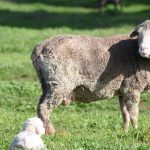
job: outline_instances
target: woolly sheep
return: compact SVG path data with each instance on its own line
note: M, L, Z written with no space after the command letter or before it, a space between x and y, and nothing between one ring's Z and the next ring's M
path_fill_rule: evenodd
M43 126L43 123L40 118L36 117L32 117L34 118L29 118L24 124L22 131L18 134L16 135L11 144L9 148L9 150L14 150L18 149L25 150L47 150L41 138L41 135L45 134L45 130Z
M36 71L40 81L43 93L39 101L37 108L37 114L43 121L46 133L54 133L55 130L49 118L53 109L62 103L69 104L71 101L76 100L82 102L90 102L107 98L111 98L118 95L124 124L124 130L127 131L131 120L133 127L137 128L137 119L139 110L138 106L140 99L140 93L150 85L150 60L146 58L150 58L150 20L146 20L131 32L130 37L119 35L121 36L104 37L102 38L86 36L63 35L48 39L34 48L32 55L32 60Z

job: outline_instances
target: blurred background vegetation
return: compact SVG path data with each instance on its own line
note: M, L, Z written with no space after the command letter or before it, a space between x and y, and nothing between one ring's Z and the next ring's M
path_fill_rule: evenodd
M106 5L104 15L99 14L98 4L98 0L16 0L0 0L0 134L0 150L6 150L13 136L20 130L22 125L26 118L36 115L36 106L41 92L39 83L37 80L34 69L33 69L30 57L33 47L45 39L60 34L86 34L94 36L107 36L119 34L129 34L134 27L146 19L150 19L150 0L124 0L124 10L122 15L120 12L114 13L114 9L112 5ZM140 106L140 111L139 130L130 130L128 134L123 133L121 128L122 120L117 98L89 104L76 104L74 103L67 107L61 106L54 111L52 118L57 131L55 136L44 136L45 143L49 149L56 150L72 150L93 150L98 149L119 150L128 149L132 150L137 149L139 150L150 149L150 110L150 93L142 94Z

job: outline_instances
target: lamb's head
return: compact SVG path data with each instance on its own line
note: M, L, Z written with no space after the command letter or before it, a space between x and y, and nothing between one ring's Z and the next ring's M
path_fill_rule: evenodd
M139 48L139 52L142 57L149 58L150 60L150 20L147 20L145 21L141 24L136 27L130 34L131 39L132 38L136 36L138 37Z
M27 120L26 121L24 124L23 129L23 131L29 131L33 132L38 135L40 136L44 134L45 134L45 130L43 124L43 123L40 118L36 117L32 117L34 118L30 118Z

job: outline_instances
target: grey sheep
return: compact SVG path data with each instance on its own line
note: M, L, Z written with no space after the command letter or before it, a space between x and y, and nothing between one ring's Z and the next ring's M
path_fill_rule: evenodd
M140 93L147 89L150 83L150 34L150 20L146 20L132 31L129 38L124 35L100 38L98 37L67 35L63 35L48 39L35 47L32 53L32 60L39 79L41 83L42 92L37 109L37 113L44 123L46 133L54 133L55 130L50 119L50 115L53 109L62 103L68 104L74 100L86 103L99 100L106 98L111 98L118 95L124 124L124 130L127 131L129 126L130 120L133 127L137 128L137 119L139 111L138 107L140 99Z
M103 13L104 11L104 7L108 4L113 4L114 6L115 14L117 11L117 5L120 5L120 11L122 14L123 10L123 0L99 0L99 5L100 13Z

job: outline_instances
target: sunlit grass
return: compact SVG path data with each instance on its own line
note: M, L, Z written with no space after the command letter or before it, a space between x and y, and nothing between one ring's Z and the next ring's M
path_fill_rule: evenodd
M95 36L107 36L119 34L129 34L134 27L136 25L149 17L150 11L150 4L149 0L138 0L134 3L129 0L125 1L124 14L119 14L115 15L113 12L113 6L107 6L106 11L104 15L100 15L97 8L97 0L91 0L87 1L81 0L72 1L64 0L49 0L44 1L36 0L1 0L0 3L0 150L6 150L15 134L16 134L20 131L25 120L28 118L36 115L36 108L41 92L40 85L37 79L30 57L33 47L45 39L60 34L83 34ZM150 93L146 93L141 96L139 123L139 129L137 130L130 129L128 134L122 131L122 118L117 97L109 100L100 101L88 104L80 104L72 103L69 107L61 106L55 109L52 116L52 120L57 133L53 136L43 136L44 143L45 143L49 150L130 150L150 150L150 100L149 102Z

